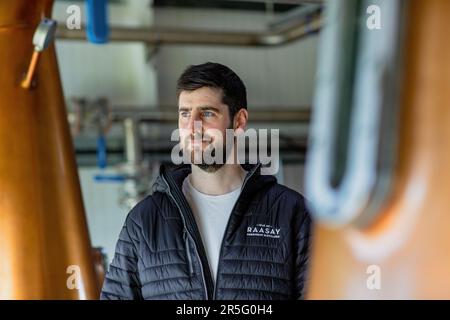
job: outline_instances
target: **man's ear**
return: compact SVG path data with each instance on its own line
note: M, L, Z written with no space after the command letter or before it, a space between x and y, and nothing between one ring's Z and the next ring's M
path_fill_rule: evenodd
M246 129L248 118L248 113L247 109L242 108L235 114L234 119L233 130L242 129L244 132Z

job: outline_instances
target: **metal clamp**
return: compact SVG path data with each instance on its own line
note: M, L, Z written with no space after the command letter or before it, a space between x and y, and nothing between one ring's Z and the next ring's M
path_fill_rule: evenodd
M34 75L36 70L40 55L40 53L49 47L55 37L56 27L57 29L57 23L55 20L44 18L39 25L34 34L33 39L34 51L25 77L21 83L22 88L27 89L31 87Z

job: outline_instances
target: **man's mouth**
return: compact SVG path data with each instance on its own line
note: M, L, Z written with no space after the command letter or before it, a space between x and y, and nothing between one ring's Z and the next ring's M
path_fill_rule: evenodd
M208 137L198 138L198 137L196 138L192 138L188 139L190 145L194 146L207 145L211 143L212 143L212 139Z

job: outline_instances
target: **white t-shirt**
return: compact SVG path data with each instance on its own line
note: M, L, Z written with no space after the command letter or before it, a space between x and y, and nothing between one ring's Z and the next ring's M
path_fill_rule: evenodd
M193 187L190 181L190 174L185 179L182 186L182 190L190 206L193 213L201 235L207 256L214 283L216 280L219 256L223 237L231 212L240 194L242 186L228 193L221 195L208 195L200 192Z

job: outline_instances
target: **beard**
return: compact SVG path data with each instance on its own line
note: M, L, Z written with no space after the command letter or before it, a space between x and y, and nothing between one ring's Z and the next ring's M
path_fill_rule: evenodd
M191 155L191 164L195 165L205 172L212 173L217 171L226 164L227 159L228 151L226 140L226 134L222 140L223 142L221 147L222 149L222 155L221 159L216 159L216 152L217 148L211 144L207 145L201 152L201 161L195 161L195 153L200 151L194 149L196 148L191 146L192 150L187 150ZM210 151L211 157L215 160L211 163L211 161L205 162L204 153L208 148L212 148L211 153ZM231 125L228 129L234 129ZM189 136L188 139L192 139Z
M200 163L194 163L193 159L192 159L192 163L204 171L210 173L216 172L218 170L225 164L226 160L226 145L223 146L223 151L222 153L223 157L222 161L218 163L214 162L209 164L205 162L203 156L202 158L202 162ZM215 158L216 149L211 150L211 156ZM193 158L194 155L192 153L192 158Z
M194 164L202 170L209 173L213 173L220 169L224 164L207 164L204 163L200 164Z

